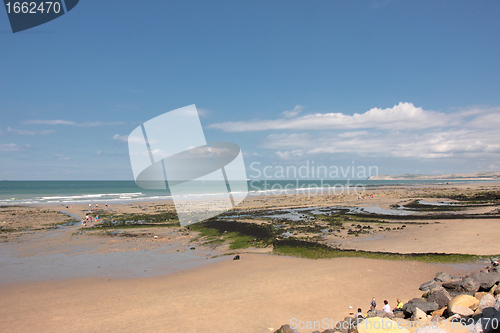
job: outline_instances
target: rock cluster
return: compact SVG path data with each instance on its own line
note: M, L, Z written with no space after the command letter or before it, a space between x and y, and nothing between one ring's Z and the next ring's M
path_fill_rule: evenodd
M397 314L390 314L380 310L374 310L368 313L366 319L355 319L347 316L337 329L328 329L322 332L317 331L313 333L332 333L336 332L347 333L480 333L500 333L500 266L493 266L458 278L444 272L437 273L434 280L423 283L419 289L424 292L421 298L415 298L404 304L403 311ZM300 333L289 325L284 325L274 333Z

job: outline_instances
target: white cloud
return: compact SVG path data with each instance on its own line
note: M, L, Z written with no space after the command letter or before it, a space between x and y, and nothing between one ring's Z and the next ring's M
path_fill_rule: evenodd
M21 123L26 124L33 124L56 125L67 125L71 126L88 127L107 126L118 125L122 125L125 123L123 122L101 122L99 121L93 122L77 123L73 121L69 120L66 120L58 119L56 120L28 120Z
M282 152L280 151L276 151L276 153L280 159L289 159L293 157L298 157L303 155L303 151L301 150L293 150L291 151L286 151Z
M52 153L52 155L56 157L60 160L70 160L70 158L68 157L64 157L63 155L55 153Z
M96 154L99 155L103 152L100 150L99 151L98 150Z
M366 136L370 133L367 131L349 131L351 132L346 132L338 134L339 137L353 137L362 136Z
M123 142L128 142L128 136L126 135L120 136L122 135L116 134L111 138L114 140L119 140Z
M367 136L339 136L332 133L322 133L315 135L308 133L294 133L272 134L267 137L264 148L277 150L277 154L282 158L283 150L292 150L301 149L306 154L335 154L346 153L377 157L401 157L429 159L452 157L469 158L500 158L500 133L495 130L488 131L471 129L451 129L447 131L428 131L421 133L398 132L384 133L372 133Z
M299 105L296 105L292 111L285 111L281 114L286 118L291 118L296 116L303 110L303 106Z
M18 151L22 148L16 144L12 143L8 143L10 144L0 144L0 151L8 152L11 151Z
M37 124L56 125L71 125L75 126L77 125L75 122L66 120L28 120L21 123L26 124Z
M217 123L209 125L208 127L222 130L226 132L247 132L269 130L331 130L335 129L339 130L358 129L364 128L393 130L412 129L419 129L440 127L444 127L458 124L460 121L460 115L454 114L449 114L427 110L415 106L411 103L405 103L401 102L393 107L384 109L374 108L361 114L348 115L341 113L312 114L294 118L285 118L273 120L261 120Z
M353 154L378 158L392 157L401 158L434 159L442 158L467 159L472 160L477 159L494 162L500 159L500 107L477 106L445 112L425 110L410 103L400 103L391 108L375 108L360 114L348 115L340 113L313 114L292 118L284 118L273 120L232 122L213 124L210 127L230 132L273 130L273 134L268 135L262 144L262 148L272 149L280 159L287 159L322 154L328 155L337 154Z
M13 129L9 127L8 126L7 131L10 132L21 135L45 135L52 134L56 132L55 130L51 130L33 131L27 130Z

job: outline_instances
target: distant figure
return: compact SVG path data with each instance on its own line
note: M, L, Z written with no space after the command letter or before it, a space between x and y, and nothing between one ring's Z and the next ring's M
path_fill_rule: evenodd
M376 301L375 297L373 297L371 302L370 305L370 311L376 310L375 309L377 304Z
M393 312L403 311L403 304L399 298L397 300L397 305L393 310Z
M384 300L384 302L383 311L388 313L392 313L392 311L390 305L389 305L387 300Z
M365 316L362 312L361 308L358 308L358 311L355 316L355 319L360 319L358 318L364 319L365 317Z
M93 205L89 204L89 208L93 207L91 206Z
M100 207L99 206L96 202L96 208Z

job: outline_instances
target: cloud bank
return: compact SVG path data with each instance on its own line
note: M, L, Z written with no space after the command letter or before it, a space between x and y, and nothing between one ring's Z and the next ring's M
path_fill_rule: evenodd
M282 159L293 159L321 154L352 154L369 157L397 157L426 159L449 158L458 158L477 159L497 161L500 155L500 107L474 107L446 113L423 109L410 103L400 103L387 109L373 108L364 113L349 115L339 113L313 114L296 117L298 114L283 113L283 118L272 120L229 122L213 124L208 127L228 132L243 132L272 131L273 133L266 136L261 145L262 148L274 149L276 156Z

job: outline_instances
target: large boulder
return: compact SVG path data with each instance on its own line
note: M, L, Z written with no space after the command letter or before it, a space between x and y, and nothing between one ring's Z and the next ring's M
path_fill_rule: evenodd
M476 281L474 278L470 277L467 277L463 279L461 284L460 286L463 291L471 293L474 293L478 291L480 287L480 282Z
M437 290L435 291L434 291L428 296L427 301L436 303L438 304L438 308L442 308L446 307L451 299L451 297L448 291L444 290Z
M357 329L359 333L409 333L409 330L400 326L397 322L390 319L377 317L372 317L374 318L369 318L364 321L360 324L359 324Z
M485 318L492 318L497 316L499 312L493 307L487 307L482 310L482 317Z
M403 307L403 311L407 317L411 317L415 312L417 307L421 310L426 313L429 313L438 309L439 307L437 303L433 302L429 302L425 299L421 298L415 298L406 303Z
M480 272L478 273L474 273L469 276L471 278L478 282L480 284L480 288L487 291L491 289L494 285L500 281L500 273L496 272Z
M460 279L454 279L443 283L442 286L448 290L450 291L459 292L461 291L461 286L462 280Z
M451 280L451 275L447 273L443 272L438 272L436 275L435 280L439 282L445 282Z
M450 307L448 307L448 312L450 315L457 314L461 316L462 317L469 317L474 315L474 311L467 307L458 304Z
M497 286L497 287L494 292L495 295L499 295L500 293L500 286Z
M486 294L486 295L482 297L479 303L478 307L476 311L478 311L475 313L482 313L483 309L488 308L488 307L493 308L495 305L496 301L494 297L490 294Z
M414 313L411 318L412 321L415 321L427 319L427 314L423 311L417 307L414 312Z
M455 305L459 305L467 307L474 311L475 310L476 310L479 304L479 300L478 300L474 297L470 295L458 295L451 299L449 303L448 302L448 307L449 309Z
M422 284L419 288L419 290L424 291L428 291L433 289L437 287L436 281L432 280Z

